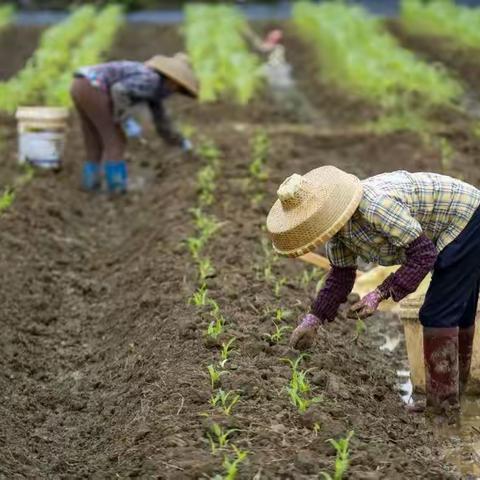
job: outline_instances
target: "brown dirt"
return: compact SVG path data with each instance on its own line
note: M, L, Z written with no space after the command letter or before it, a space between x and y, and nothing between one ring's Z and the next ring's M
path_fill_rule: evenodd
M198 159L175 156L153 137L150 150L132 147L132 176L144 179L144 188L123 198L91 196L77 189L82 147L77 123L69 137L66 168L58 175L40 175L20 193L11 210L1 217L0 256L1 281L0 401L0 478L147 478L170 479L208 478L221 470L222 455L211 455L206 434L211 420L239 429L231 441L250 452L238 478L287 479L317 478L320 471L331 472L335 454L326 440L356 431L351 444L352 458L348 479L452 479L460 477L442 460L440 449L423 417L407 416L396 389L395 369L405 352L386 355L378 349L386 330L399 328L395 318L380 315L368 321L369 331L356 343L354 322L340 318L323 331L307 362L316 391L324 396L323 402L302 416L291 407L284 389L290 372L281 358L294 355L284 344L270 345L262 334L272 331L272 315L265 310L281 307L293 311L288 321L293 326L298 315L306 309L314 285L302 286L299 277L305 266L284 259L275 265L275 277L288 276L280 299L257 274L264 260L260 244L265 214L280 180L294 171L305 171L321 164L334 164L363 176L397 168L438 170L438 157L422 150L420 141L412 134L331 139L293 134L273 135L265 201L253 207L251 197L260 188L247 184L250 136L234 126L236 122L286 121L263 99L245 110L223 103L195 108L182 101L173 103L183 120L215 140L222 150L222 170L212 211L224 224L207 248L218 273L207 282L212 297L219 303L227 321L227 337L236 337L235 352L221 387L238 391L242 398L231 417L220 416L207 404L211 392L205 367L219 357L217 347L207 346L203 336L209 317L186 303L196 285L194 267L182 240L193 233L188 209L196 204L195 173L200 166ZM160 49L170 53L182 47L178 35L168 27L137 27L123 31L112 58L144 58ZM316 89L315 105L328 125L337 124L327 105L332 94L325 87ZM340 112L354 125L364 118L363 109L347 108L335 97ZM10 124L4 151L13 162L14 135ZM297 68L300 83L308 85L307 72Z

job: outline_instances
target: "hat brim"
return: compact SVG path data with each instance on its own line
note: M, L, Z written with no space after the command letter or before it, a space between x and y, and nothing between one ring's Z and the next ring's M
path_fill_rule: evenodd
M190 82L184 78L179 72L178 65L178 60L172 57L162 56L157 55L156 57L145 62L145 65L164 75L181 86L183 88L187 95L197 99L199 94L198 87L194 81Z

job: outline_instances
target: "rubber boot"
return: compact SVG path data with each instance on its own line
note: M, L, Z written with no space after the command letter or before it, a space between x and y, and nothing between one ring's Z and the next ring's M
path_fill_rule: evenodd
M101 187L101 167L99 163L91 162L85 162L83 166L82 175L82 186L85 190L90 191L99 191Z
M106 161L105 164L105 176L107 187L108 193L126 193L127 189L128 174L127 170L127 166L125 161Z
M439 328L423 327L424 341L424 354L426 374L426 407L437 413L443 413L447 411L452 407L459 408L459 362L458 358L459 344L459 340L458 327L446 328Z
M459 329L458 338L458 344L459 352L458 356L459 362L459 390L461 396L464 393L467 385L470 372L474 336L475 332L475 324L470 327Z

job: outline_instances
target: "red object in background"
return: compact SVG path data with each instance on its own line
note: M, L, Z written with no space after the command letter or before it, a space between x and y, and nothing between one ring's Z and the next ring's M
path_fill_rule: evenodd
M283 38L283 34L282 30L278 29L274 29L268 33L264 41L263 46L270 49L274 47L278 44L280 43Z

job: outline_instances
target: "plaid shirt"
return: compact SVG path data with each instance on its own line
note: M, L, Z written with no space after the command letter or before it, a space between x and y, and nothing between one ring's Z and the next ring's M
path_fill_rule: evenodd
M181 135L175 128L162 103L171 93L165 86L164 77L140 62L128 61L115 61L101 64L79 68L74 75L87 78L92 85L110 94L113 100L115 119L119 122L125 121L130 115L131 108L137 103L146 103L150 108L157 131L168 143L180 145L183 139Z
M423 233L432 240L439 252L458 236L467 224L480 204L480 191L474 187L461 181L446 176L430 173L410 173L403 170L371 177L363 181L364 193L358 208L350 220L327 244L327 254L332 265L342 267L356 266L357 257L382 265L397 265L406 262L405 248Z

